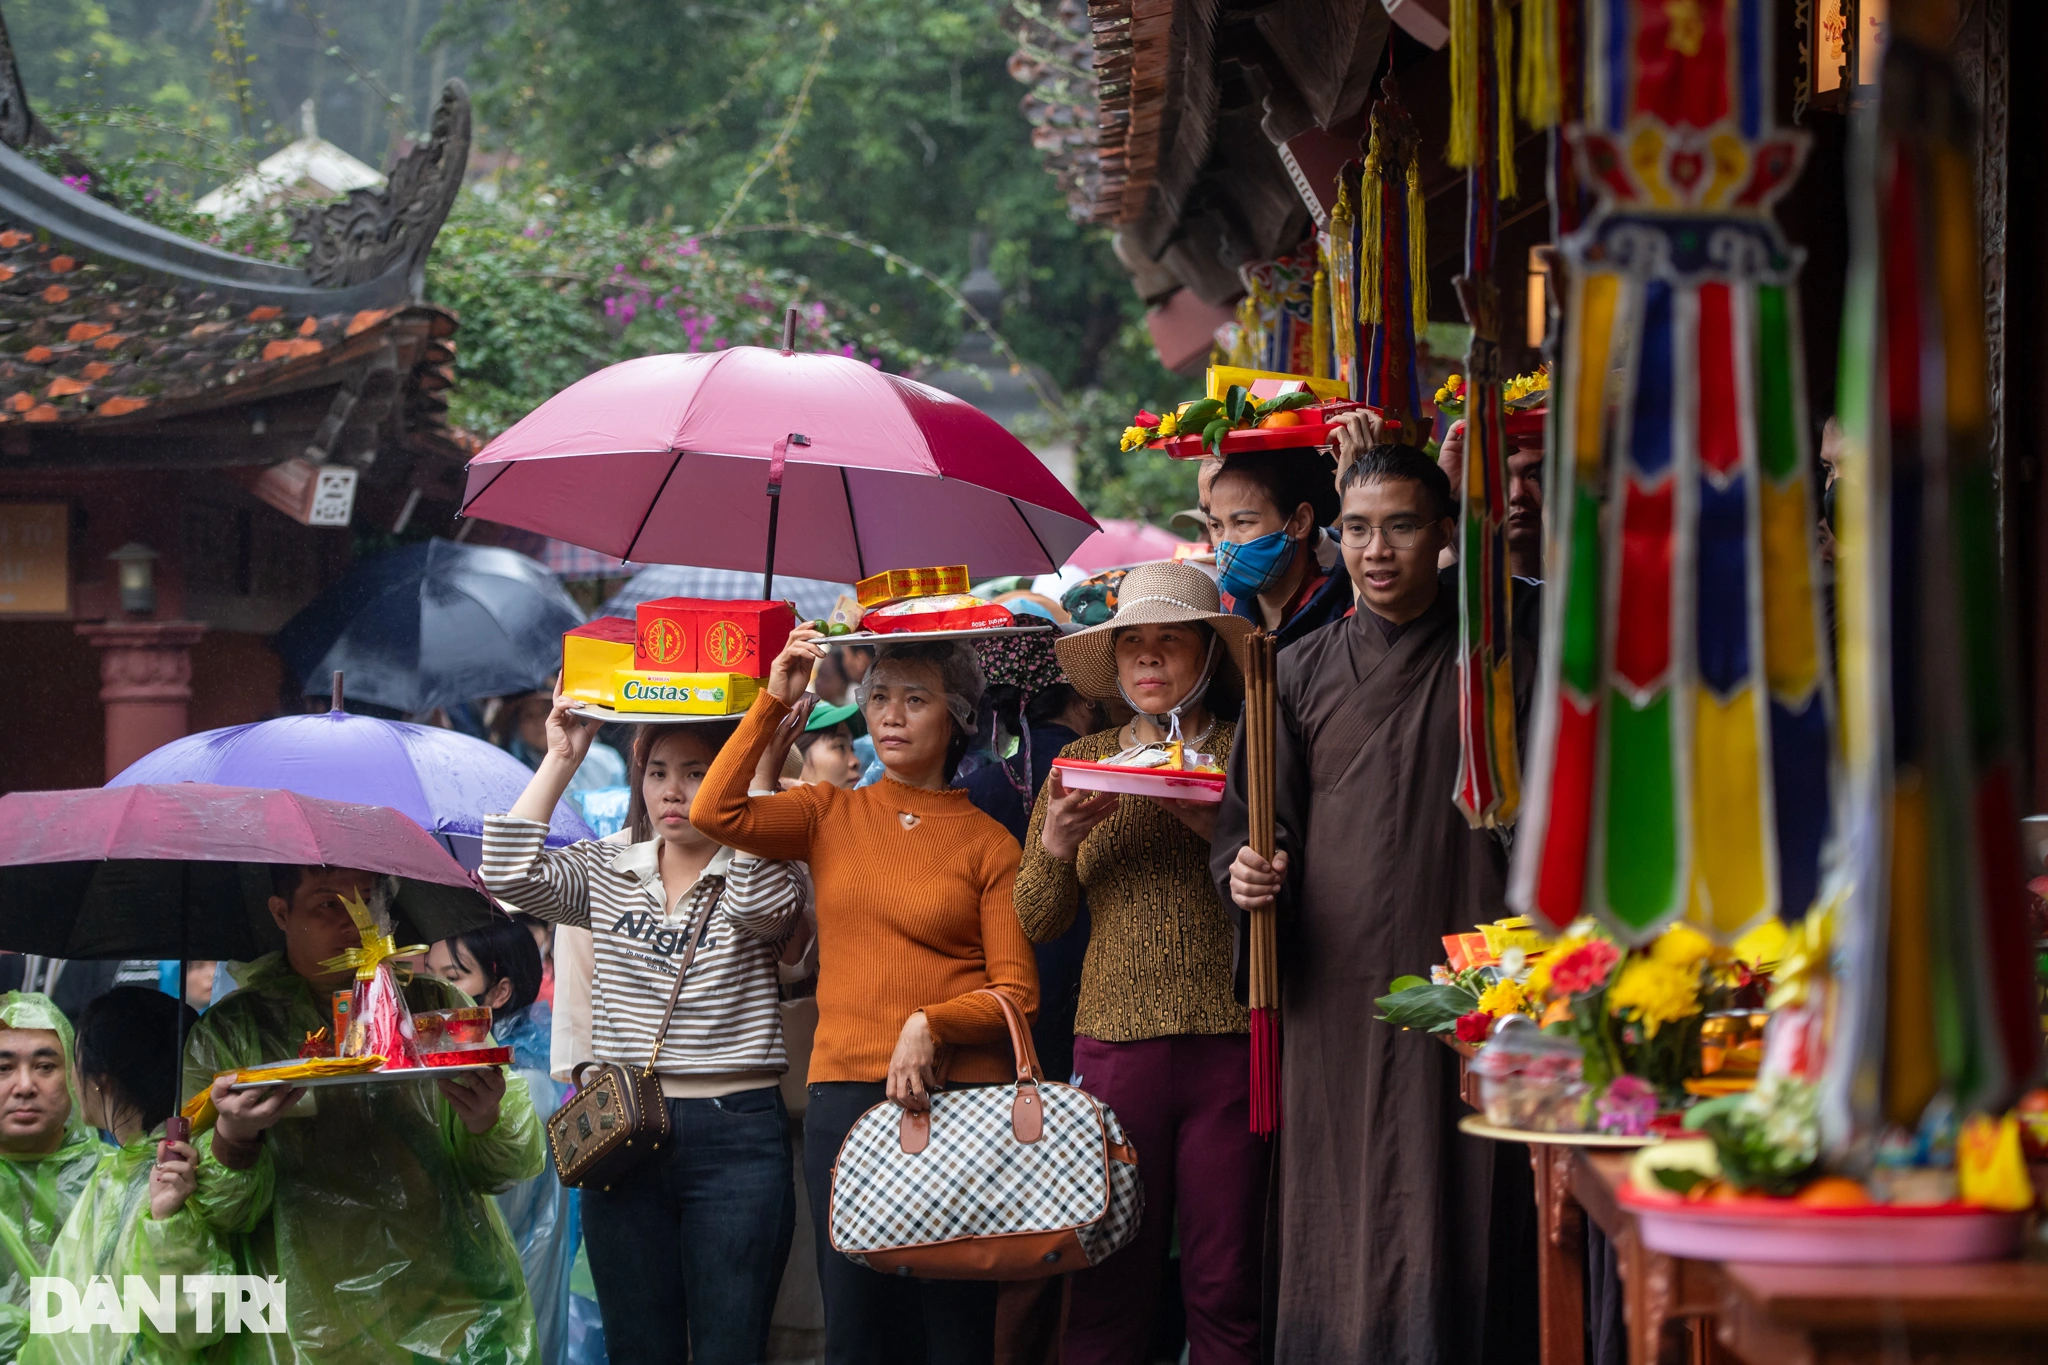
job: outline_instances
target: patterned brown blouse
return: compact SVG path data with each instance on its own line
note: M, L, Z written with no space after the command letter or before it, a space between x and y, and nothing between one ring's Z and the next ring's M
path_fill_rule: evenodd
M1248 1013L1231 992L1232 930L1208 871L1209 844L1174 816L1142 796L1123 795L1117 810L1087 836L1072 864L1046 853L1041 839L1049 798L1049 782L1034 805L1014 894L1015 907L1027 936L1036 943L1052 940L1071 926L1085 889L1092 925L1082 976L1075 1032L1101 1041L1124 1042L1182 1034L1223 1034L1248 1031ZM1120 749L1117 729L1084 737L1064 749L1061 756L1100 762ZM1219 722L1208 747L1227 760L1235 727Z

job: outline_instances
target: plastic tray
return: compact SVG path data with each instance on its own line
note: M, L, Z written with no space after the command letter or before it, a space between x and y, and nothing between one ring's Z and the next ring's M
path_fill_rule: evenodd
M1953 1204L1926 1206L1875 1205L1849 1208L1806 1207L1790 1201L1747 1199L1724 1203L1696 1204L1648 1196L1630 1185L1619 1191L1619 1202L1636 1216L1642 1245L1652 1251L1695 1259L1787 1264L1922 1265L1980 1262L2008 1258L2019 1250L2026 1216Z
M1660 1135L1629 1136L1591 1132L1547 1132L1509 1128L1489 1123L1479 1115L1468 1115L1460 1120L1458 1128L1464 1134L1495 1140L1550 1145L1562 1145L1609 1149L1634 1149L1655 1144L1663 1140Z
M573 708L570 713L607 723L646 723L650 724L705 723L724 721L736 721L746 714L745 710L718 714L687 714L620 711L593 703L584 703Z
M307 1089L411 1079L434 1079L440 1077L493 1069L503 1064L494 1062L484 1062L458 1066L418 1067L362 1072L354 1074L296 1079L242 1081L229 1087L236 1092L255 1089L294 1086Z
M950 640L990 638L1052 630L1052 623L1040 621L1036 624L1022 624L945 630L881 632L858 631L843 635L818 637L813 643L830 646L846 644L876 644L930 640Z
M1225 775L1167 769L1126 767L1058 757L1051 766L1062 775L1063 784L1069 788L1204 802L1221 802L1225 787Z

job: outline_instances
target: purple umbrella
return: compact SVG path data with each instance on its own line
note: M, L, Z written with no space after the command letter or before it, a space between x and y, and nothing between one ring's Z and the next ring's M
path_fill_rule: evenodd
M283 789L314 797L394 808L435 836L467 868L479 862L483 815L509 811L533 774L519 760L487 743L459 732L332 711L207 731L176 740L148 754L108 782L109 787L186 782ZM565 801L554 809L547 843L559 846L595 836Z

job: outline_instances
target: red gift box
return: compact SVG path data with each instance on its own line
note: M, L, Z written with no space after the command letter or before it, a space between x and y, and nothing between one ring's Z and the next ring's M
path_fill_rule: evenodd
M641 603L637 608L634 669L644 671L739 674L756 679L763 678L795 626L795 610L789 602L682 598L665 598Z
M864 631L880 634L900 633L911 634L930 631L972 629L1013 626L1016 618L1007 608L993 603L979 606L937 611L884 615L879 611L871 612L862 618L861 627Z

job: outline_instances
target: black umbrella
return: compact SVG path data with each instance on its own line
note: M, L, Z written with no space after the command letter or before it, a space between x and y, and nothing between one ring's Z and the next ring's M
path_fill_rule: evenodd
M274 640L276 650L301 681L307 695L326 695L334 671L344 671L348 698L413 714L482 697L529 691L546 685L559 668L561 634L583 622L581 611L544 565L515 551L436 539L367 557L283 627Z
M398 884L393 909L397 942L430 942L484 926L503 915L469 874L419 824L386 807L328 801L281 790L179 783L62 791L15 792L0 798L0 945L15 951L74 959L178 958L181 988L186 964L193 958L249 960L283 945L268 909L271 864L343 867L393 876ZM183 1057L183 1023L174 1042Z

